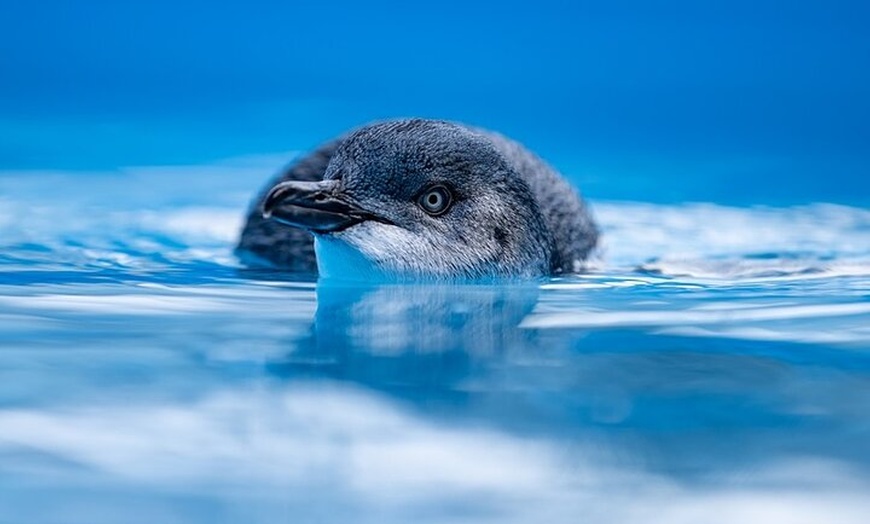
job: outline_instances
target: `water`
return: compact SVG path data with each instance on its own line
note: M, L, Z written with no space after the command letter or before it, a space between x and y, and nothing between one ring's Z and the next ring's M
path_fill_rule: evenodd
M119 172L5 172L0 181L0 522L694 522L864 522L870 509L870 299L870 210L843 205L821 204L769 207L595 201L594 210L605 232L605 249L590 274L538 284L495 286L317 284L309 277L244 269L230 251L249 197L289 155L247 157L208 165L125 169Z

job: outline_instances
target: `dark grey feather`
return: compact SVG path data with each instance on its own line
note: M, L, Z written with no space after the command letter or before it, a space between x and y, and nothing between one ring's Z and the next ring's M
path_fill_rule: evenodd
M517 142L497 133L477 128L473 129L491 138L493 144L530 186L538 202L553 241L554 255L552 266L553 273L575 273L583 270L578 263L586 260L598 241L599 232L588 208L578 191L559 174L539 157Z

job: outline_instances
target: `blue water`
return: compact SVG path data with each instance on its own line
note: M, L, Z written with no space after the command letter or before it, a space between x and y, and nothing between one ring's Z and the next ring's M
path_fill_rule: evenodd
M231 254L247 200L286 157L251 157L208 165L129 169L119 173L48 172L0 176L2 241L0 280L0 522L577 522L719 521L863 522L870 509L870 422L870 210L823 203L775 208L599 201L593 208L605 231L606 247L590 274L538 284L499 286L390 285L347 287L285 274L246 270Z
M870 282L870 10L862 1L682 1L431 3L96 1L5 2L0 9L0 523L475 522L807 522L866 523L870 510ZM300 152L367 120L399 116L447 118L496 129L529 145L584 190L605 235L589 274L547 282L508 286L342 285L297 275L244 268L231 252L248 202L273 173Z

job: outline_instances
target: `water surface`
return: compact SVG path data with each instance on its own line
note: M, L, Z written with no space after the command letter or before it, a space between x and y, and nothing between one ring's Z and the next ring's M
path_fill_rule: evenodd
M597 202L593 208L605 231L605 249L588 275L522 285L318 285L310 277L244 269L231 253L247 199L284 158L252 157L197 167L136 168L113 173L7 172L0 179L0 522L35 522L590 522L863 522L870 509L870 421L870 211L825 203L775 208Z

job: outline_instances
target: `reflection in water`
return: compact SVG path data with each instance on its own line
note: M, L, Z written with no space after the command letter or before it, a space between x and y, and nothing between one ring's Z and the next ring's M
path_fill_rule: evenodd
M461 351L477 355L492 355L509 346L524 346L529 343L527 336L521 336L516 326L534 306L538 295L538 288L531 284L510 286L390 285L362 287L350 287L339 284L318 286L316 328L319 348L348 348L385 356L409 353L423 354Z
M358 380L370 386L416 388L426 385L445 390L456 388L473 373L475 362L502 358L505 351L534 346L534 333L519 329L518 324L534 306L538 291L535 286L500 287L496 286L397 285L365 286L328 283L317 288L317 309L312 338L294 349L285 362L276 364L273 368L281 374L291 374L309 369L317 373L326 373L339 378Z

